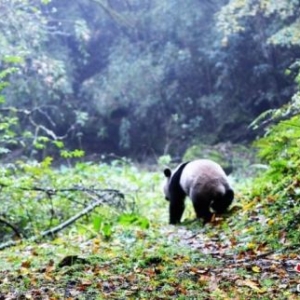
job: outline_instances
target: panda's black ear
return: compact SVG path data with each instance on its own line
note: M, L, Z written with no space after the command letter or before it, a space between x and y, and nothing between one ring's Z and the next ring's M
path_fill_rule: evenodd
M164 169L164 173L165 177L169 178L170 176L171 178L171 170L169 168L165 168L167 169Z

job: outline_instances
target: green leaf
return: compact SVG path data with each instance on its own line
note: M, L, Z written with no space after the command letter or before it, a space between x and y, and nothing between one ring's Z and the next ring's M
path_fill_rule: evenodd
M99 232L102 224L103 222L103 220L101 216L95 216L93 219L93 229L97 232Z
M5 97L2 95L0 95L0 104L6 103L5 102ZM0 91L1 89L1 83L0 85Z
M53 143L57 148L62 149L64 147L64 143L61 141L59 141L55 140L57 141L53 141Z
M18 56L5 56L3 59L4 62L8 63L19 64L24 62L24 59L22 57Z
M105 223L104 223L101 229L101 232L105 238L106 239L112 238L111 237L113 232L112 228L112 224L107 222Z
M142 216L135 214L123 214L119 217L118 222L118 223L125 226L132 225L138 226L144 229L145 229L149 228L150 224L149 220L146 218Z

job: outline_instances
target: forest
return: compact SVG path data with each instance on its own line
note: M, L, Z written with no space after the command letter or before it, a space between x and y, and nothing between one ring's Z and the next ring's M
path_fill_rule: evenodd
M300 293L300 99L300 0L184 0L0 0L0 214L0 300L19 299L298 299ZM191 201L187 200L181 224L168 225L169 207L162 189L165 168L200 158L211 159L222 166L234 191L234 200L226 213L213 215L210 223L204 225L196 219Z

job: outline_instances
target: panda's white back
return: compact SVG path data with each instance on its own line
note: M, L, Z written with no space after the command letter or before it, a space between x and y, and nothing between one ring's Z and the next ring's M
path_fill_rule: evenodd
M191 189L198 190L203 192L207 189L209 190L213 189L216 191L218 190L223 193L225 190L224 183L227 183L227 177L224 171L219 164L213 161L206 159L200 159L189 162L185 167L182 172L180 179L180 185L187 195L191 196Z

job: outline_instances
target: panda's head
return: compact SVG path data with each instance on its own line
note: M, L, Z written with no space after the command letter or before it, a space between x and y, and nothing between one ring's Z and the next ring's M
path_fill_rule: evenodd
M164 191L165 199L168 201L170 201L170 194L169 187L171 179L172 173L171 169L167 168L165 168L163 172L164 172L165 177L165 181L163 187L163 193Z
M189 162L184 162L177 166L172 172L170 168L165 168L163 172L165 177L165 180L163 188L164 193L165 197L166 200L170 202L171 198L178 197L184 197L184 192L181 187L180 184L180 179L182 172L185 167Z

